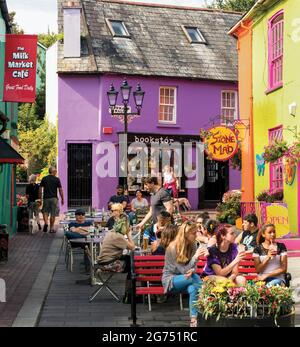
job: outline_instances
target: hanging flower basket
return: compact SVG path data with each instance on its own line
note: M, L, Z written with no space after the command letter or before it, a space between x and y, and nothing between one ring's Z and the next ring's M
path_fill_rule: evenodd
M283 141L275 140L275 142L269 145L264 147L264 149L263 158L265 162L273 163L277 161L277 160L281 158L288 153L289 149L289 148L286 141Z

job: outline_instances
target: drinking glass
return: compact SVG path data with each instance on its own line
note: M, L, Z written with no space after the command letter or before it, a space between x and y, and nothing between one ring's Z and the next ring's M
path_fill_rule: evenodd
M144 236L143 239L143 250L147 250L148 248L149 242L149 238Z

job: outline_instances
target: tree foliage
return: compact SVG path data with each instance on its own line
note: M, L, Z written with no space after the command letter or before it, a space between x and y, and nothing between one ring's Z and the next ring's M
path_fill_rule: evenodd
M48 32L47 34L43 33L38 35L38 41L47 48L48 48L54 44L57 41L61 39L62 34L57 34L53 32Z
M39 127L28 129L24 132L20 131L19 133L20 147L20 154L25 158L27 166L27 174L28 176L33 173L37 173L41 172L44 168L55 164L56 158L56 129L54 126L50 125L48 121L44 119L41 123Z
M16 12L12 11L13 12L9 12L9 21L11 28L13 34L24 34L24 30L21 28L19 26L15 21L15 18Z
M218 8L216 9L235 11L239 12L243 12L247 11L255 4L256 0L212 0L212 1L208 7L213 8Z

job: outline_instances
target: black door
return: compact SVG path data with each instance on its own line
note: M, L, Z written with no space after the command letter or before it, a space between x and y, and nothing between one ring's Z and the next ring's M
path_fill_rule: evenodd
M68 144L68 207L88 207L92 205L92 144Z
M219 161L209 160L206 157L205 164L205 171L204 186L202 192L204 196L204 208L212 208L216 207L217 203L221 202L223 194L229 189L229 167L228 162L223 162Z

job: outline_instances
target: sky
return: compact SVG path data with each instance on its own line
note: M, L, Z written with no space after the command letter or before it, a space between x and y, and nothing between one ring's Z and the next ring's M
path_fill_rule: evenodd
M57 32L57 16L56 12L57 2L56 0L6 0L9 12L15 11L16 13L15 19L19 26L24 30L25 34L33 34L46 33L49 27L50 32ZM171 4L187 6L193 6L202 7L206 2L211 0L126 0L128 1L137 2L152 3Z

